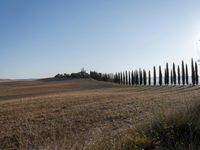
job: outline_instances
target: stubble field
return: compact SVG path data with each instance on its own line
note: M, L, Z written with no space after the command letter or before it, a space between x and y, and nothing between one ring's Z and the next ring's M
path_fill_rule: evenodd
M177 87L169 86L156 87L152 86L124 86L111 83L96 81L89 79L78 80L58 81L18 81L0 82L0 149L92 149L102 147L102 145L111 145L115 148L117 147L115 139L129 129L151 122L156 115L181 110L190 105L199 101L200 89L198 86L175 86Z

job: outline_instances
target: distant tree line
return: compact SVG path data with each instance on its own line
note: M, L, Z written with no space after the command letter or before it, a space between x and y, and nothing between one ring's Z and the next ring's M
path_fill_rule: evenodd
M166 62L166 66L163 70L159 65L158 72L158 76L156 75L157 71L155 65L153 68L153 75L149 69L148 73L148 77L146 70L142 69L129 71L118 72L114 74L104 74L93 71L90 72L90 77L97 80L104 81L109 81L124 85L161 85L159 86L166 85L189 85L189 80L188 65L183 63L185 62L183 60L180 68L179 64L177 67L174 62L170 71L169 66ZM191 61L191 84L194 85L198 85L199 83L198 67L197 62L194 62L192 58Z
M117 82L116 83L118 82L116 81L115 78L113 74L101 73L99 73L95 71L90 71L90 77L96 80L103 81Z
M198 85L199 83L198 66L197 62L194 62L192 58L191 60L191 76L189 76L188 69L188 65L183 63L185 62L183 61L182 60L181 66L176 66L174 62L172 65L172 69L169 69L169 67L168 63L166 63L166 67L162 69L160 65L158 68L156 68L154 65L152 74L150 70L147 73L145 69L131 70L133 71L127 71L118 72L114 74L110 73L101 73L94 71L90 71L90 74L86 73L87 72L83 69L79 72L78 73L66 74L57 74L54 78L59 79L63 79L84 78L92 78L96 80L114 82L123 85L150 85L148 86L155 85L161 85L159 86L166 85L187 85L191 84L194 85ZM157 75L157 71L156 69L158 69L158 77ZM191 78L190 83L189 82L189 78Z

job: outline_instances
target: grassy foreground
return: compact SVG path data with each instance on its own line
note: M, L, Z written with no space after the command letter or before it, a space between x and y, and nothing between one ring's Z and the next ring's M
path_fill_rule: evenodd
M144 149L148 150L152 149L156 149L189 150L196 150L200 149L200 116L199 118L200 110L200 105L195 106L195 107L187 109L187 108L183 111L174 113L169 115L163 115L165 114L159 115L159 116L156 120L149 125L146 126L142 128L137 129L129 138L124 141L123 142L121 146L122 149L130 150L134 149L139 150Z

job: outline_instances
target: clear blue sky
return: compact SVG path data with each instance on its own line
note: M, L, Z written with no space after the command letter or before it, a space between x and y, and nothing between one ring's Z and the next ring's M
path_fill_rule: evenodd
M200 37L200 0L189 0L0 0L0 78L33 78L53 76L57 73L69 73L79 71L83 66L87 71L94 70L104 72L113 72L139 68L152 69L154 65L163 65L168 61L170 65L173 62L180 64L182 59L189 63L191 57L198 58L197 44Z

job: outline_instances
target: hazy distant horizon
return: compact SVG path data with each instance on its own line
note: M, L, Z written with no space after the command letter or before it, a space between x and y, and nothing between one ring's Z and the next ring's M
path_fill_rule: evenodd
M94 70L100 72L114 73L125 70L140 69L152 70L154 66L158 67L160 65L164 68L167 61L170 67L174 61L176 65L181 65L182 60L190 66L190 61L192 57L196 60L200 58L200 22L199 18L200 14L200 1L194 0L188 1L184 0L168 1L161 1L155 0L149 1L129 0L125 1L113 0L108 1L106 0L97 1L85 0L66 1L60 0L56 1L42 0L28 1L24 0L14 1L1 0L0 3L0 42L0 79L13 79L40 78L51 77L59 73L65 73L78 72L83 66L87 71Z

